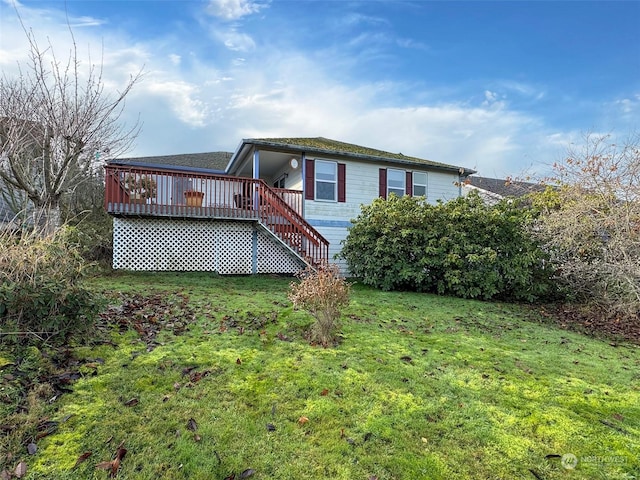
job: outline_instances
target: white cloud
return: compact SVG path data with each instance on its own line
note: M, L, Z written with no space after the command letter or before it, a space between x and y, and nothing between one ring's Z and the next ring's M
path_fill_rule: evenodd
M211 15L226 20L235 20L248 15L256 13L267 6L267 5L249 0L210 0L206 10Z
M132 156L156 155L221 150L233 151L242 137L321 136L476 169L485 176L515 175L532 164L548 160L551 164L561 138L548 138L552 133L535 117L511 109L502 101L501 89L492 86L484 92L485 105L471 106L453 101L435 101L439 93L418 85L410 103L398 101L407 86L389 81L381 83L365 78L352 82L344 75L336 75L336 65L358 62L359 58L337 51L330 63L294 49L265 51L248 36L232 26L213 36L235 51L256 51L231 58L202 59L195 54L186 57L189 47L178 48L174 42L157 37L152 41L135 40L122 33L85 29L77 32L77 44L86 45L99 54L104 42L104 87L116 90L125 78L145 65L146 77L131 92L123 118L129 124L139 116L144 124ZM60 18L51 13L41 14L29 9L24 17L50 38L57 52L68 52L69 33L60 27ZM7 73L6 63L26 56L24 36L19 27L0 18L3 36L0 52L0 62ZM258 12L258 4L237 1L217 4L229 19ZM384 42L395 39L383 36L368 39Z
M190 126L200 127L205 125L208 114L208 108L205 102L197 98L199 93L199 88L184 81L167 81L165 82L156 82L146 87L146 91L164 98L169 104L179 120Z
M216 35L223 43L227 48L233 51L244 52L250 51L255 49L256 45L253 39L247 34L238 32L234 30L229 30L222 32L217 32Z
M71 28L92 27L100 26L105 24L106 22L103 20L92 17L86 16L80 16L82 17L69 18L69 25Z

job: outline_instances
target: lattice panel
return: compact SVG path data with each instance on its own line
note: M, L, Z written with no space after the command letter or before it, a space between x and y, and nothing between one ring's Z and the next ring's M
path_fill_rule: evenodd
M258 235L258 246L257 257L258 273L289 274L296 273L305 267L304 263L292 256L288 250L270 236L259 230Z
M295 273L305 266L276 240L257 228L253 222L205 221L159 218L123 218L115 217L114 222L114 237L113 268L118 269L153 271L215 271L221 274ZM254 253L254 243L257 249Z
M219 258L217 272L221 274L252 274L252 259L253 255L252 250L254 230L251 223L227 222L215 222L223 227L216 233L216 245Z

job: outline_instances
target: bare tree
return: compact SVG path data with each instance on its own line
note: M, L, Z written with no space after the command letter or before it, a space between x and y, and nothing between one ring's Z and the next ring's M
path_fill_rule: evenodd
M559 187L539 196L539 204L545 205L546 209L535 228L534 233L543 237L549 250L553 252L559 267L559 275L578 299L601 307L613 315L636 315L640 313L640 135L634 133L621 143L614 143L609 135L586 135L582 145L570 149L565 160L554 165L555 176L550 180Z
M100 155L118 156L128 150L139 132L139 122L128 129L120 120L125 104L125 97L142 77L142 70L131 76L121 91L110 93L105 91L103 79L103 63L83 65L79 58L73 32L69 28L72 44L68 59L62 62L58 61L50 41L46 49L40 48L32 31L23 27L29 43L29 57L25 65L18 65L18 74L12 78L4 74L0 80L0 178L7 188L24 193L34 205L34 216L45 233L49 232L61 224L60 203L61 197L72 190L98 167Z

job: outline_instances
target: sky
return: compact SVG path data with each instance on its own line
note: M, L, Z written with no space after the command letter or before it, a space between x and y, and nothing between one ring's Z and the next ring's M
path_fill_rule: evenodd
M131 126L139 119L143 127L128 157L235 150L243 138L286 137L322 137L475 169L482 177L523 177L544 175L555 161L561 160L571 144L580 144L587 133L624 137L640 130L640 1L523 1L331 0L88 1L0 0L0 67L4 76L11 77L27 64L28 46L18 16L44 46L49 41L58 58L68 58L72 29L83 65L102 63L106 91L115 92L140 70L145 73L128 96L122 123Z

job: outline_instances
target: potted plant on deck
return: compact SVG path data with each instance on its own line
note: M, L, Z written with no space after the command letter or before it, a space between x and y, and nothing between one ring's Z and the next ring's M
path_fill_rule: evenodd
M200 207L202 206L204 196L204 192L199 191L195 190L184 190L184 194L187 206Z
M140 203L145 204L149 198L156 198L157 190L157 185L155 180L146 176L137 174L129 173L125 178L124 184L129 194L130 203Z

